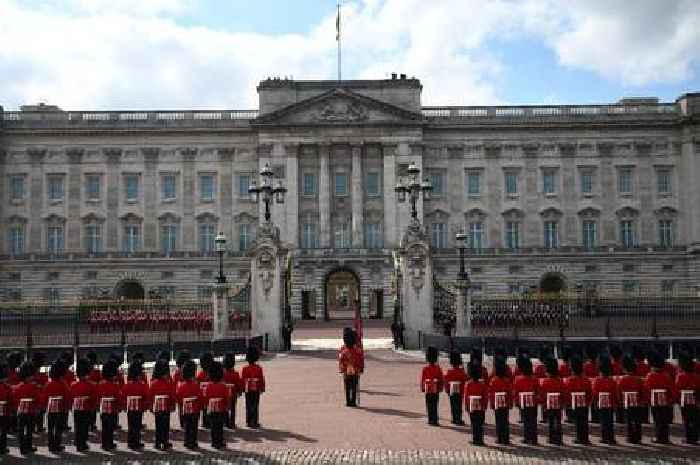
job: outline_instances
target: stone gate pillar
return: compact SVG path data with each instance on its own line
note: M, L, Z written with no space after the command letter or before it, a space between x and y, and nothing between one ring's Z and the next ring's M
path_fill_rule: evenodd
M433 332L433 280L432 259L428 239L420 223L414 222L409 225L402 239L400 248L401 262L401 299L403 306L403 321L405 329L404 335L406 348L413 349L419 348L420 340L420 335Z
M212 285L212 332L212 340L217 340L224 339L229 328L229 310L228 306L229 286L227 283L216 283Z
M288 252L280 243L278 230L270 223L259 225L256 241L250 253L251 259L251 293L250 300L251 306L252 332L267 338L268 350L273 351L282 350L283 296L283 276L286 256Z

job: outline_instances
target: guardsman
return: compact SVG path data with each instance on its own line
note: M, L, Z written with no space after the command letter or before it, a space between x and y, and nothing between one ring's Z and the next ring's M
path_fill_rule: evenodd
M28 361L24 361L19 368L19 378L20 382L13 387L12 392L12 397L17 417L18 426L17 433L20 450L21 455L26 455L35 452L37 448L33 447L32 439L34 418L39 404L41 393L32 380L35 371L33 365Z
M449 397L452 419L452 423L456 425L465 425L462 417L462 413L464 393L464 387L467 380L467 376L464 369L460 352L454 351L450 353L450 363L452 367L446 372L444 377L445 383L445 391Z
M72 404L70 391L68 385L64 382L65 370L65 366L60 359L51 365L49 372L49 380L44 389L42 398L45 402L44 406L47 413L48 433L48 449L53 453L59 453L66 449L61 445L63 432L64 420Z
M601 439L604 444L612 445L616 444L614 430L614 413L617 407L617 385L615 381L612 377L612 366L610 358L606 356L601 356L598 364L600 375L593 381L593 398L598 410L601 429Z
M228 410L225 420L225 426L229 429L236 429L236 414L237 400L243 391L243 387L241 378L235 367L235 354L230 352L225 355L223 360L224 370L224 374L223 381L229 391L230 399Z
M589 408L591 401L592 392L590 380L583 375L583 361L577 356L573 356L570 360L572 375L567 378L565 382L566 391L569 398L568 401L573 411L573 417L575 425L576 436L574 442L585 445L590 444L589 437L589 424L588 420Z
M632 352L637 368L636 374L643 382L650 371L650 367L646 359L645 351L639 346L635 345L632 349ZM642 421L646 424L650 423L650 407L648 403L648 400L645 396L642 400Z
M7 366L4 362L0 361L0 455L4 455L8 453L7 444L7 435L9 426L10 412L12 403L10 386L7 383Z
M474 362L479 364L480 369L479 376L481 380L487 381L489 377L487 368L483 364L483 352L478 348L472 348L470 352L470 362Z
M121 390L120 385L117 380L118 370L117 362L111 358L102 366L102 380L97 388L97 398L100 411L101 427L101 446L104 451L111 451L117 448L114 440L114 433L116 426L121 403Z
M646 409L643 405L643 383L636 373L637 368L635 360L630 356L625 356L622 360L623 375L617 380L618 392L618 398L625 411L625 417L627 425L627 442L631 444L638 444L641 442L642 430L642 417Z
M207 406L207 410L210 416L211 442L212 447L218 450L225 449L226 445L224 439L224 423L230 401L228 389L223 382L223 368L221 363L214 361L209 365L209 372L210 382L203 391L204 402Z
M560 352L560 359L558 367L559 376L563 383L565 383L566 379L571 375L570 360L572 353L571 347L567 346L563 346ZM565 408L565 417L567 423L573 423L574 414L569 401L568 395L564 402Z
M426 360L427 364L422 371L420 383L421 392L425 393L425 398L428 421L429 425L438 426L438 412L439 394L442 390L444 381L442 371L438 363L438 350L431 346L426 349Z
M689 444L697 444L700 418L698 408L698 396L700 393L700 376L695 371L695 364L691 356L685 352L681 352L678 362L680 370L675 379L675 390L677 394L683 420L686 435L685 442Z
M182 380L178 385L176 389L176 395L183 427L184 431L184 446L190 450L196 450L198 447L198 424L199 414L203 400L200 386L195 379L196 364L191 360L187 360L182 367Z
M338 357L339 363L339 371L343 378L346 401L346 407L357 407L357 392L359 384L359 379L363 369L362 354L357 346L356 333L350 328L345 328L343 334L344 345L340 348Z
M155 448L158 450L168 450L173 447L169 440L170 432L170 416L172 411L174 411L176 403L175 388L170 378L169 365L166 360L160 359L155 362L149 394L152 400L152 409L155 419Z
M482 367L477 360L473 360L468 364L469 375L469 379L464 388L465 405L466 409L469 413L472 430L472 444L479 446L484 446L484 429L485 413L488 403L488 387L484 380L480 376Z
M562 425L561 412L565 405L565 390L564 385L559 376L558 365L557 361L553 358L549 358L544 361L546 369L546 377L540 380L540 402L543 408L549 427L549 432L548 443L562 446Z
M524 437L524 444L537 445L537 401L539 389L537 380L533 377L532 364L528 357L522 356L517 361L519 370L521 374L516 376L513 387L513 396L522 413Z
M652 350L648 357L651 368L651 372L647 376L644 383L645 395L649 400L655 429L655 437L654 442L658 444L669 444L669 424L671 423L673 415L672 404L674 385L673 381L669 378L668 374L663 371L664 364L664 360L658 352Z
M149 393L148 386L142 381L143 371L140 359L135 359L129 366L127 376L127 383L122 387L121 394L123 401L123 406L127 412L128 430L128 447L132 450L140 450L145 446L141 441L141 432L144 412L149 408Z
M622 348L617 344L613 344L609 349L611 361L612 376L615 382L617 383L619 379L623 374L622 360L623 354ZM625 410L619 398L618 403L615 413L615 423L625 424Z
M176 368L172 376L173 384L176 390L179 385L183 380L182 373L182 368L187 361L191 360L191 355L189 351L184 350L180 352L176 358ZM178 410L178 417L180 428L184 429L182 414L181 410Z
M102 374L100 369L98 365L98 358L96 352L91 351L86 354L86 357L90 367L90 371L88 376L88 380L96 386L101 382L102 378ZM91 416L89 426L90 430L97 431L97 408L93 405L91 412ZM77 366L76 369L77 372Z
M12 351L7 357L7 383L10 388L12 388L21 382L19 375L19 368L23 360L23 357L21 353L17 351ZM16 409L12 408L11 407L9 415L9 421L8 432L16 432L18 425Z
M210 381L209 370L210 365L214 360L212 352L204 352L200 358L200 369L197 374L197 380L203 393L205 391ZM209 418L206 403L202 405L202 426L207 429L210 427Z
M241 377L245 392L246 414L246 423L249 428L260 428L259 417L259 404L261 395L265 392L266 385L263 370L261 366L257 364L259 357L259 350L254 346L249 346L245 357L248 365L244 366L241 372Z
M537 381L541 384L544 379L547 378L547 360L553 357L553 353L547 345L543 345L540 349L538 357L538 363L534 366L533 370L533 374ZM539 405L540 415L540 423L547 423L546 412L546 407L543 403Z
M35 368L35 373L33 377L33 381L42 392L49 381L49 377L47 373L42 370L46 361L46 355L42 352L32 352L32 363ZM36 415L34 424L36 433L41 433L46 431L44 424L45 412L46 412L44 403L42 401L38 406L38 410Z
M588 378L592 385L595 380L599 375L598 362L599 351L597 347L589 343L585 348L586 361L584 362L583 369L584 376ZM593 423L599 423L599 413L597 407L597 402L593 401L590 405L590 421Z
M86 452L89 448L87 443L89 430L94 416L97 386L90 380L91 366L91 362L84 358L77 360L76 368L76 372L78 379L70 386L74 424L74 439L76 448L78 452Z
M490 378L489 387L490 404L494 412L496 425L497 443L502 445L506 445L510 443L509 425L509 412L512 405L512 378L508 376L506 359L502 356L497 356L494 360L494 375Z

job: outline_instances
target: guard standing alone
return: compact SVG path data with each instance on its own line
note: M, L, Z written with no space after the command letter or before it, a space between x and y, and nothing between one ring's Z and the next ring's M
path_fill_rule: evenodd
M363 358L360 350L356 345L356 333L350 328L345 328L343 335L344 344L339 351L339 371L343 377L346 400L347 407L357 407L357 393L360 376L363 371Z

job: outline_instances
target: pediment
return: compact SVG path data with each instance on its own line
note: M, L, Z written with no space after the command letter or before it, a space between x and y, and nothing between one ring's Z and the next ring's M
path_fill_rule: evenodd
M356 125L389 123L420 124L423 118L421 114L369 97L341 88L337 88L319 95L258 117L251 124L256 125Z

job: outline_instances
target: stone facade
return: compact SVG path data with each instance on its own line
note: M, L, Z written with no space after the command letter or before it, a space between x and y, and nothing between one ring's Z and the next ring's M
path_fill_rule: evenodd
M418 200L417 209L432 243L433 270L440 279L455 279L458 266L455 233L466 228L475 242L467 257L475 292L501 293L538 285L546 274L562 277L565 286L588 285L611 291L654 292L673 289L696 292L700 285L700 183L700 94L685 94L673 103L659 103L654 99L629 99L608 105L505 107L421 107L421 85L418 80L401 78L375 81L318 81L265 80L259 84L260 110L247 111L74 112L46 106L25 107L19 112L0 112L0 252L0 289L4 298L68 300L118 288L120 282L139 282L145 289L185 298L205 294L217 271L212 239L220 229L228 238L225 272L234 284L245 284L250 272L249 250L264 210L247 195L248 184L267 162L289 190L283 203L272 206L272 221L279 227L282 244L294 254L291 303L293 315L323 316L326 280L333 270L351 270L360 281L362 310L391 316L393 255L410 218L408 203L398 203L394 188L414 162L436 187L430 198Z

